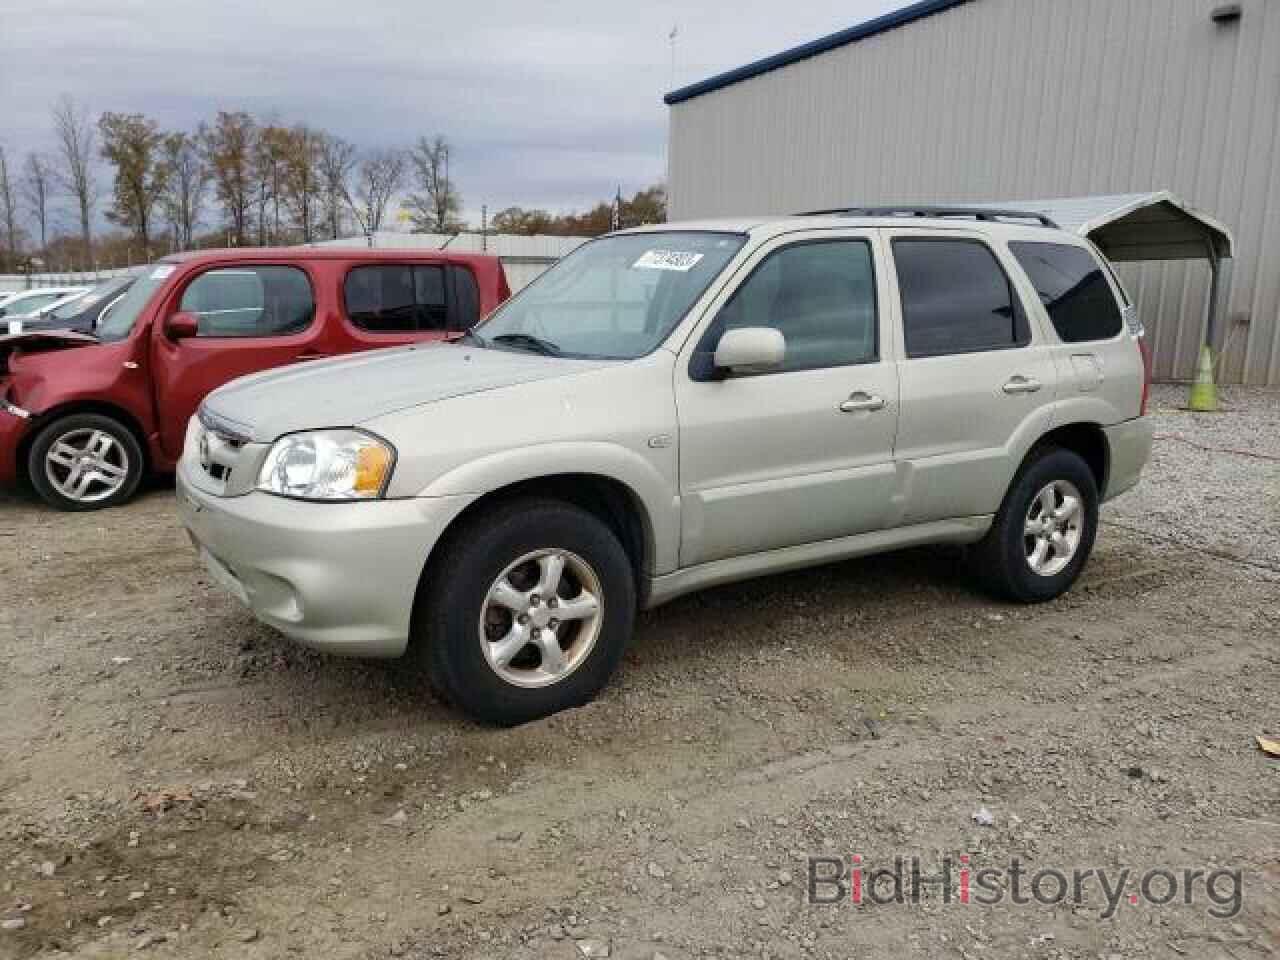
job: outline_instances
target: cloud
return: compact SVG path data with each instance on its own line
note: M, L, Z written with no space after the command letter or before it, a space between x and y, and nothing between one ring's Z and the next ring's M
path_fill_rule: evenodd
M47 0L43 2L0 0L0 21L6 25L5 56L0 60L0 140L12 155L52 148L48 111L54 96L68 92L96 113L107 110L145 112L170 129L191 129L220 109L245 109L264 119L315 124L367 147L407 144L421 135L445 134L454 145L453 172L472 218L484 202L493 210L515 203L576 210L612 195L616 184L628 192L648 185L664 175L667 119L661 96L670 89L897 7L893 0L792 3L781 13L775 0L741 0L735 3L516 2L448 3L413 0L366 0L358 5L324 0ZM674 71L667 34L679 23Z

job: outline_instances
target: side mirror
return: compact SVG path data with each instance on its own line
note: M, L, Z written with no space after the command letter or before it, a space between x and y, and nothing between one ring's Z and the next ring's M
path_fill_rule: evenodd
M776 329L765 327L745 327L727 330L721 337L714 352L714 365L716 369L736 373L760 373L778 368L785 358L786 344L782 333Z
M167 338L175 342L184 339L197 337L199 330L199 320L195 314L183 311L169 315L164 322L164 333Z

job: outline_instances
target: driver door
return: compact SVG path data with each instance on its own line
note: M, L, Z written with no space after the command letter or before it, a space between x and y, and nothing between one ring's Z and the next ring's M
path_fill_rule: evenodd
M883 305L890 303L879 234L877 230L789 234L766 245L744 266L742 282L720 297L709 312L710 321L692 337L676 371L682 506L681 565L685 567L727 558L853 535L884 528L893 514L895 486L893 449L898 413L898 375L891 348L892 326ZM727 375L713 370L709 360L723 331L740 327L772 327L786 338L784 362L774 371L749 375Z

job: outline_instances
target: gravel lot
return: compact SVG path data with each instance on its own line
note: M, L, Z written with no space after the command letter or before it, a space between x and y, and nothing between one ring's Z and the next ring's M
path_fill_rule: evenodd
M1185 388L1157 390L1158 446L1142 486L1104 511L1104 526L1087 575L1069 596L1035 609L995 604L970 586L955 550L917 550L707 591L643 616L622 673L595 705L512 731L477 727L449 711L393 666L328 660L296 648L259 624L205 579L173 519L172 490L159 488L123 510L59 516L25 500L0 500L0 957L488 957L649 960L701 957L1263 957L1280 949L1280 764L1256 747L1254 735L1280 732L1280 393L1225 390L1230 413L1193 417L1178 410ZM1113 917L1097 885L1077 904L947 904L934 884L919 904L807 904L808 857L858 854L869 870L917 855L926 875L937 875L944 857L982 866L1132 871ZM1153 867L1241 870L1241 909L1217 918L1202 887L1192 903L1130 904L1140 874Z

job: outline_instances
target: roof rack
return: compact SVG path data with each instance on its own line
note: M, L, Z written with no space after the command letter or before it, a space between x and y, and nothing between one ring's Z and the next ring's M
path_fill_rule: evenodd
M967 217L988 222L1004 220L1033 220L1045 227L1057 229L1058 225L1046 215L1033 211L978 207L950 206L925 206L914 204L864 206L806 211L799 216L823 216L887 217L891 216L912 217L947 218Z

